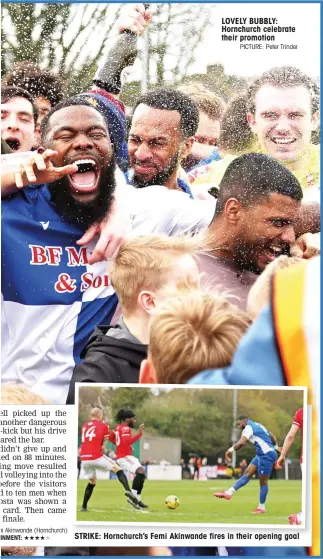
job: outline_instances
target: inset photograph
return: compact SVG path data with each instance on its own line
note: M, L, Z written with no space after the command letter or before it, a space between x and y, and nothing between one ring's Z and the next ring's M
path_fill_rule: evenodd
M304 526L304 504L302 500L302 479L303 409L306 410L306 389L282 388L278 389L237 387L231 388L154 385L150 386L100 385L77 385L78 420L77 479L77 521L87 522L128 523L200 524L207 525L230 524L286 526L291 525Z

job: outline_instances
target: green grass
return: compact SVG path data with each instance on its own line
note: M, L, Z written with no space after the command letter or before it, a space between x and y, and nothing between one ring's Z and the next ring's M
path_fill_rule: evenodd
M213 492L225 490L233 484L230 480L196 481L146 481L142 495L143 501L150 507L144 511L137 511L127 503L122 486L117 480L99 481L88 504L88 512L80 512L84 491L87 481L79 479L78 484L77 511L77 520L82 521L127 522L199 523L228 524L288 524L287 515L301 511L301 481L269 480L269 491L266 505L267 513L262 515L254 515L250 513L259 505L259 481L251 480L248 485L240 489L230 501L213 497ZM167 509L164 503L166 496L174 494L180 499L180 506L174 511Z

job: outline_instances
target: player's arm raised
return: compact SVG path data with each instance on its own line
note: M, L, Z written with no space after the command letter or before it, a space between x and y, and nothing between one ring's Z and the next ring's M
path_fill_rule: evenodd
M142 435L144 430L144 424L141 424L139 428L139 430L138 434L131 438L130 439L130 440L126 442L129 442L131 444L132 444L138 440Z
M284 441L280 456L278 459L277 464L277 469L281 469L285 462L286 457L288 452L294 441L296 434L299 430L299 426L293 423Z
M137 39L145 30L149 24L152 16L149 10L149 4L127 5L122 12L118 24L118 29L119 33L117 37L111 45L108 51L102 67L98 69L93 81L93 85L105 90L117 98L122 91L122 82L121 75L124 68L133 65L136 59L138 51L137 44Z
M60 167L55 167L52 162L53 157L57 155L56 151L48 149L41 151L36 151L26 158L24 153L21 154L21 160L17 154L12 154L6 155L1 167L1 196L4 198L16 192L20 189L30 184L39 185L53 182L67 175L78 172L78 168L76 164L71 164Z

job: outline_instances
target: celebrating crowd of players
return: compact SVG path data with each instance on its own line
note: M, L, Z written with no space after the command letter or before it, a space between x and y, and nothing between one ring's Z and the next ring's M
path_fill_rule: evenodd
M319 316L319 146L311 143L311 136L318 126L319 96L318 84L294 67L275 67L252 82L247 92L227 105L203 87L166 88L151 91L136 100L127 142L125 108L119 99L121 66L116 70L109 54L88 91L65 100L58 77L23 62L4 79L1 112L2 151L8 154L2 166L2 341L2 383L19 383L53 403L73 403L75 382L138 382L309 385L311 402L317 407ZM120 33L112 52L134 50L137 35L144 31L152 15L141 5L132 8L119 24ZM138 477L143 474L137 464L135 491L141 495ZM294 337L302 342L294 348ZM314 479L319 474L314 462Z

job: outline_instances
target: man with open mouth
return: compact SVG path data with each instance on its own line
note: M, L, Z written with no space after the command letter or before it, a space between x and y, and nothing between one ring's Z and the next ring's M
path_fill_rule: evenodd
M37 107L38 111L38 117L35 129L35 135L36 143L38 146L40 139L40 124L45 115L50 111L53 106L63 99L63 82L58 74L47 69L43 69L32 61L28 60L24 60L15 63L4 76L2 82L3 86L9 87L16 86L28 91L32 96Z
M109 324L116 308L117 299L109 277L106 259L95 263L90 261L96 240L91 241L82 246L77 242L88 228L103 221L109 215L114 198L117 193L115 155L119 141L116 122L106 116L100 95L85 94L60 102L44 118L41 125L42 143L45 149L43 164L39 163L40 154L35 152L28 174L36 173L31 181L23 172L22 188L12 185L11 196L2 201L2 260L3 320L2 339L3 343L2 382L21 382L33 391L42 394L52 402L65 403L70 379L75 366L80 360L80 354L97 324ZM146 194L125 183L120 185L125 205L131 204L132 230L135 234L164 233L172 235L207 227L212 219L215 208L206 201L194 201L179 192L171 192L163 187Z
M200 257L200 268L207 283L222 290L226 290L233 303L246 310L247 298L250 289L259 274L279 255L289 253L290 246L295 242L295 232L294 227L301 209L302 189L295 176L278 162L263 154L251 153L236 158L228 167L221 182L214 220L208 230L213 234L210 241L211 252Z
M38 116L38 110L31 95L24 89L17 87L3 87L1 93L1 101L2 105L1 114L1 137L7 144L13 152L24 152L32 150L35 140L35 128Z

